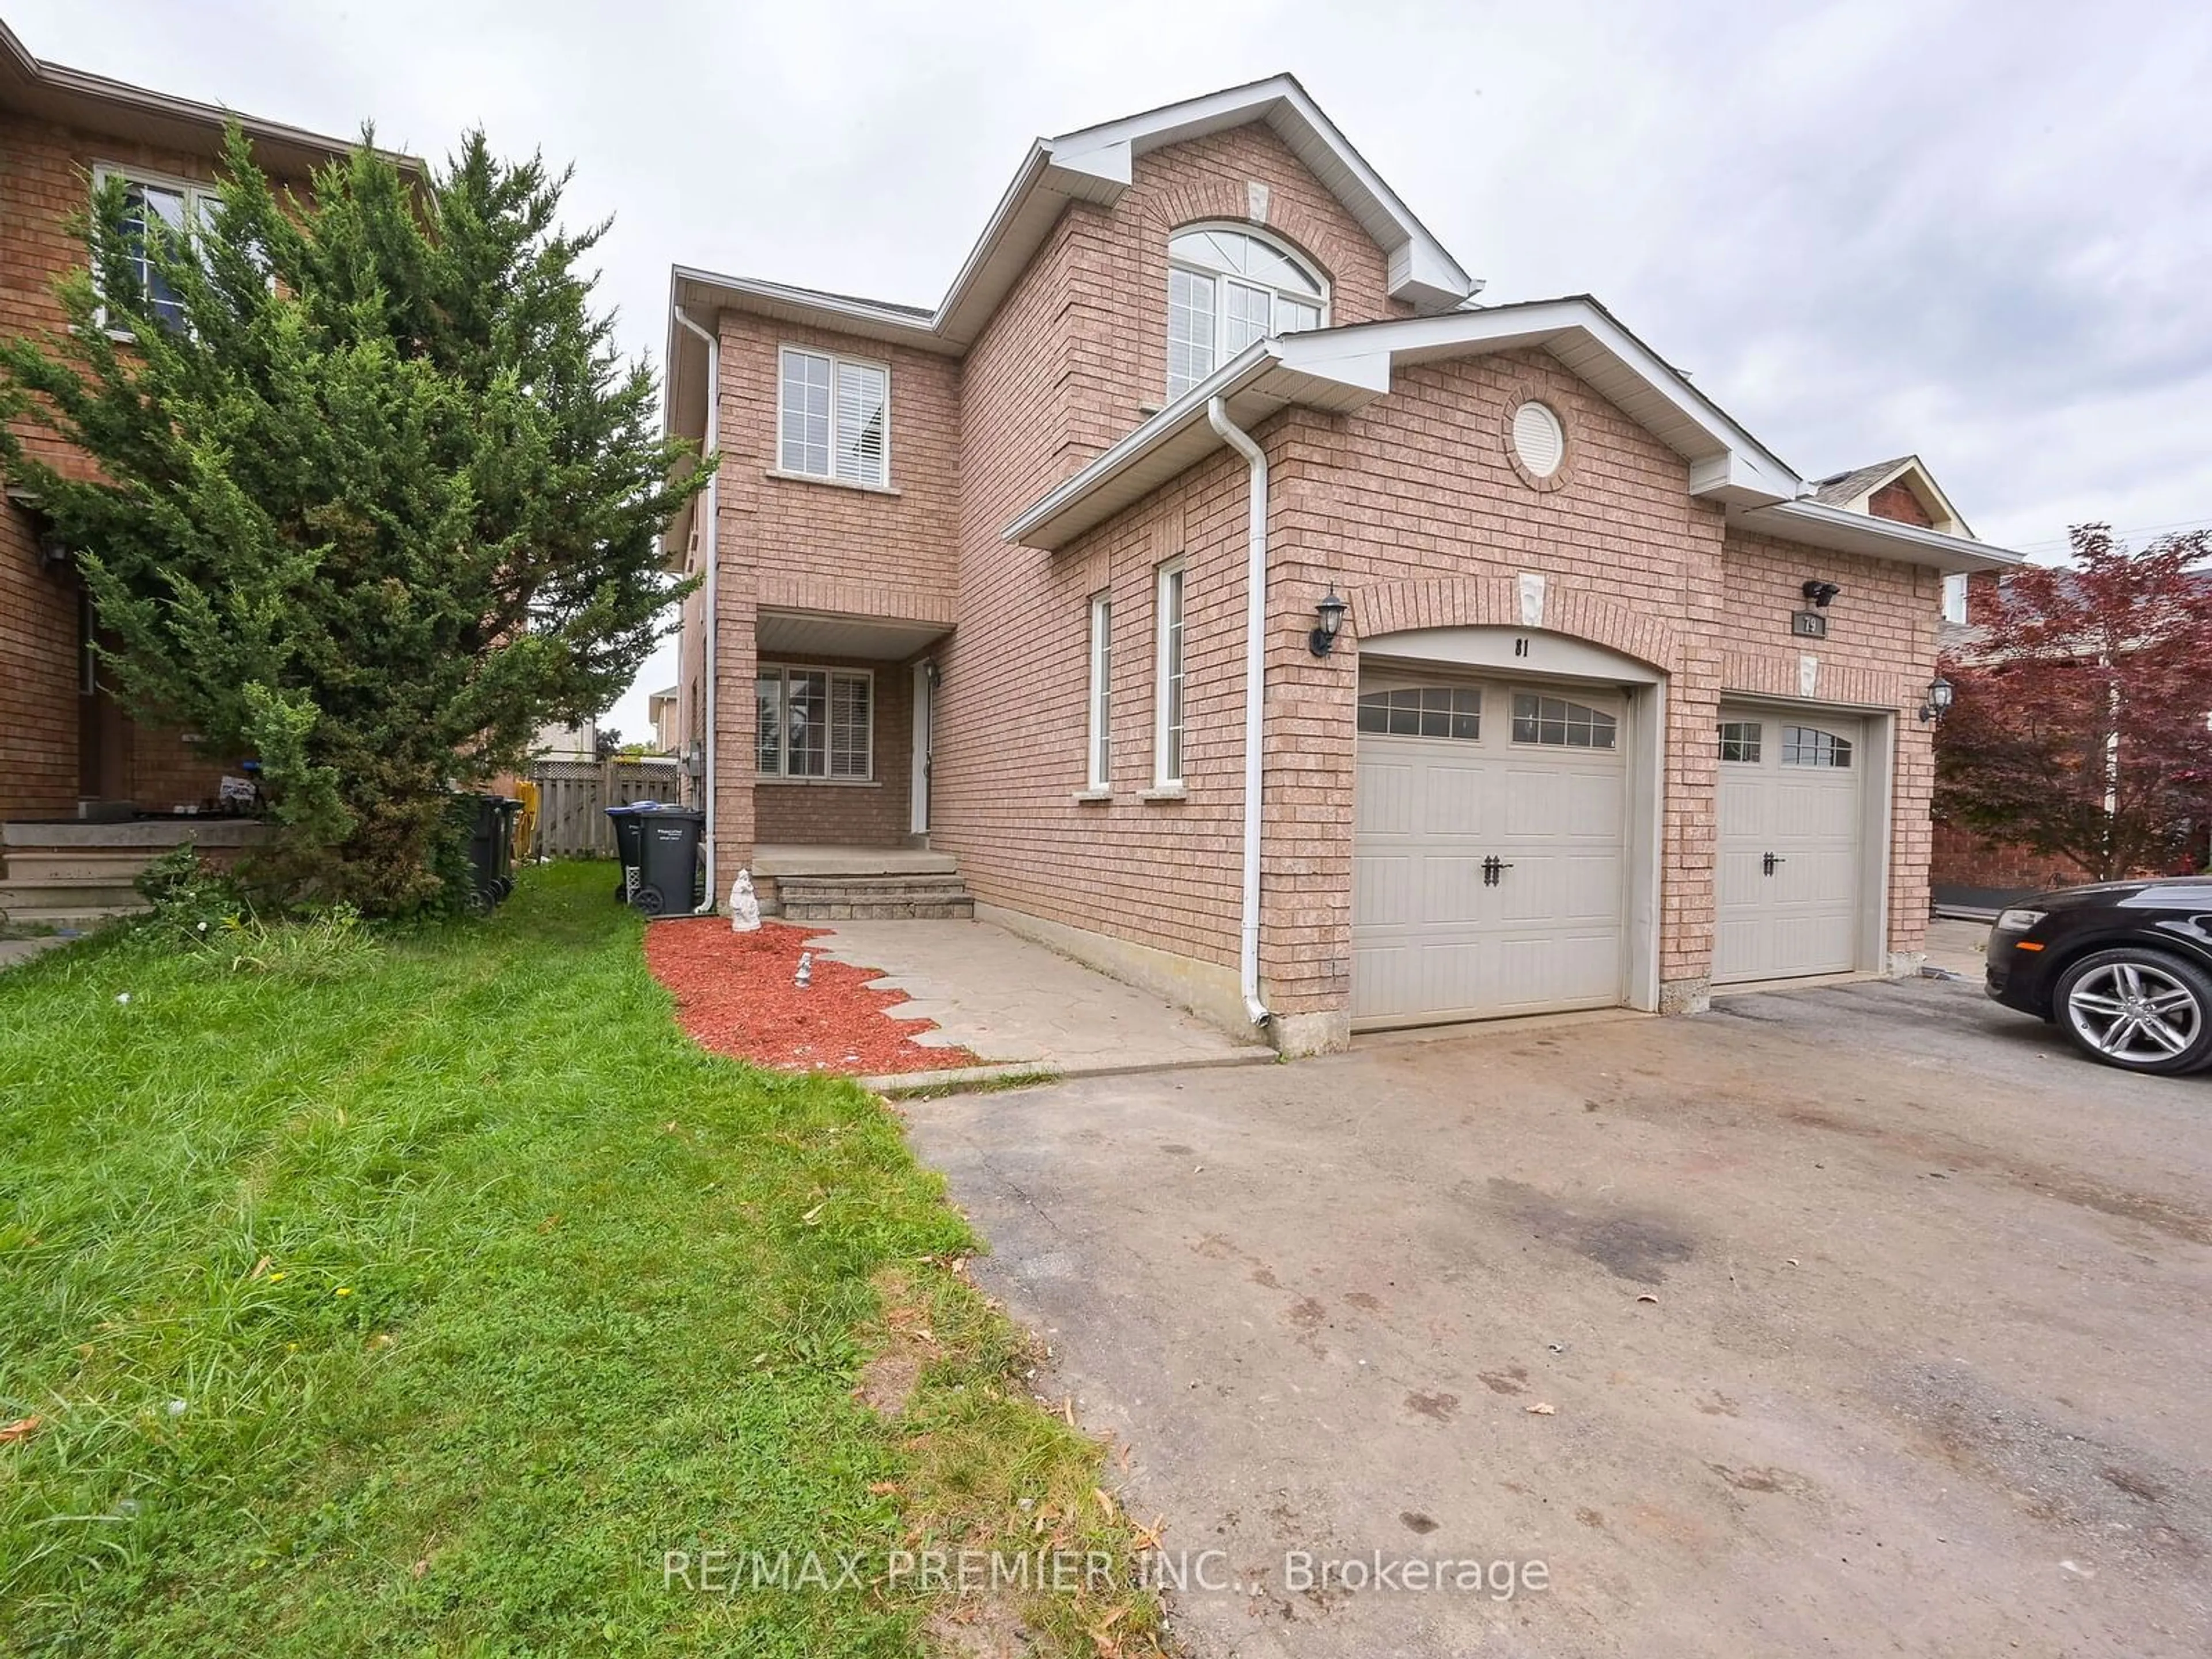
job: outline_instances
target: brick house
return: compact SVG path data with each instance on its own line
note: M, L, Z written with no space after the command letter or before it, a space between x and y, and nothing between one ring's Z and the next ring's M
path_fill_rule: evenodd
M1034 145L942 302L917 308L677 267L669 329L668 422L720 453L715 484L669 532L670 557L708 575L684 618L677 732L709 810L714 872L896 872L898 848L927 848L994 918L1297 1053L1340 1046L1354 1029L1579 1006L1698 1009L1715 983L1914 966L1928 909L1929 742L1922 715L1946 578L2015 561L1973 540L1915 463L1834 499L1791 470L1589 297L1493 304L1291 78L1280 76Z
M238 757L202 753L185 733L140 727L109 699L88 645L92 620L67 550L49 538L34 501L12 489L0 512L0 817L13 820L125 815L130 808L161 811L208 802ZM69 222L87 210L94 179L118 172L131 181L141 209L183 222L210 185L226 112L38 60L0 23L0 326L13 333L61 330L64 319L52 287L59 274L85 264L85 246ZM313 168L348 149L347 142L240 117L270 177L303 190Z

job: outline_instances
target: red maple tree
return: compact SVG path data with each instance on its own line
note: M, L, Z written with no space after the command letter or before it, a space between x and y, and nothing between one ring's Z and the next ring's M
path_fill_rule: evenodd
M2072 563L2012 571L1974 615L1974 637L1946 654L1942 672L1955 687L1954 706L1936 737L1936 816L2039 853L2067 855L2101 879L2202 867L2212 823L2212 536L2203 531L2160 538L2138 552L2114 538L2108 526L2090 523L2072 530Z

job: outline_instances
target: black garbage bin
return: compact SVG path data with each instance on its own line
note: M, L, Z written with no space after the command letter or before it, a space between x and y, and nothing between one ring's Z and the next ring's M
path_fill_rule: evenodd
M662 811L663 804L653 799L604 808L614 827L621 874L615 886L614 896L619 903L633 902L638 884L641 852L641 815Z
M487 910L501 902L514 890L513 830L515 817L522 805L518 799L489 793L477 793L462 798L462 810L469 815L469 859L471 868L474 902Z
M631 903L648 915L689 914L699 905L700 854L706 814L702 810L661 806L633 820L639 825L640 864Z

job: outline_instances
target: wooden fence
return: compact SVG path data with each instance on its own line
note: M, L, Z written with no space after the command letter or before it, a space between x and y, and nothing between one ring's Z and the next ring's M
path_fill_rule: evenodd
M614 857L616 850L612 823L605 815L605 807L652 799L673 804L680 799L680 766L674 759L623 759L603 763L591 761L540 761L531 774L540 794L532 853L540 857Z

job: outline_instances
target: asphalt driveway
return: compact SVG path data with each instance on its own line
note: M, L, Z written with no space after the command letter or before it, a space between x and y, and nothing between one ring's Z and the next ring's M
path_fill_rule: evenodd
M2077 1061L2052 1033L1987 1005L1974 984L1925 981L1745 996L1689 1020L1611 1017L1506 1026L1287 1066L1107 1079L909 1106L915 1139L994 1245L977 1276L1054 1346L1056 1370L1037 1385L1128 1447L1125 1499L1212 1589L1172 1597L1182 1635L1198 1655L2201 1654L2212 1649L2212 1079L2132 1079ZM1410 1560L1522 1564L1480 1588L1404 1588Z

